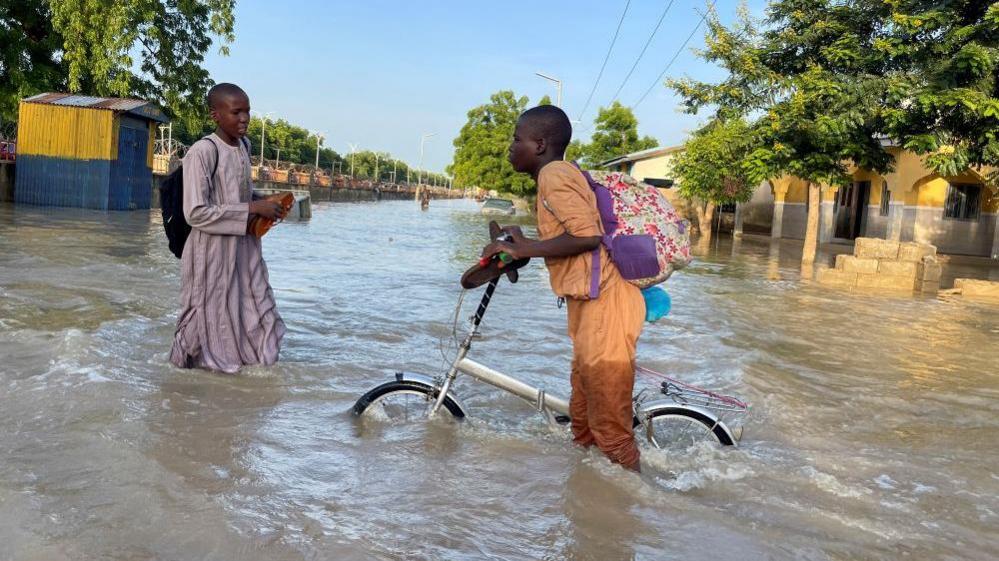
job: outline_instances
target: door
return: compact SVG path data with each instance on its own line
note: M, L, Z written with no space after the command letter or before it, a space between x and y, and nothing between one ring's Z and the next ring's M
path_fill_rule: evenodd
M835 238L854 240L863 234L865 212L869 201L870 181L863 181L854 183L841 187L837 193L834 206L835 226Z
M151 171L147 162L148 138L149 133L144 122L123 118L119 133L118 156L113 165L110 194L109 208L115 210L125 210L149 208L152 185Z

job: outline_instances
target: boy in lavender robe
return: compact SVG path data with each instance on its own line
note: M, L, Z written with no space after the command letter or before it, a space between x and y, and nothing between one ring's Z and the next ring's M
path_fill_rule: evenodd
M277 311L261 249L261 239L247 233L249 220L255 215L273 219L283 218L283 208L273 200L253 200L249 146L244 139L249 121L250 104L246 92L232 84L218 84L208 93L208 104L217 129L213 134L198 141L189 149L183 163L184 195L184 214L192 230L184 248L181 264L181 307L170 362L181 368L202 368L229 373L236 373L241 366L255 364L271 365L277 361L285 326Z

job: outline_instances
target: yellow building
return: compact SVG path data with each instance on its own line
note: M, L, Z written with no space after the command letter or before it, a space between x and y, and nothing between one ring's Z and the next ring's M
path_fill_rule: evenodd
M969 171L955 177L941 177L926 167L922 157L886 142L885 149L895 157L895 171L884 176L860 168L851 170L853 182L843 187L823 186L819 228L819 243L849 243L857 237L875 237L932 244L942 253L989 257L999 260L999 190L986 185L983 175L993 170ZM738 236L744 231L768 233L775 238L803 239L807 220L807 184L799 178L783 177L762 183L749 202L721 211L723 222L725 210L734 210L734 216L730 217ZM660 188L677 208L689 214L688 204L674 194L673 160L683 146L646 150L603 162L599 167L623 172Z
M942 253L999 258L999 228L996 223L999 210L999 194L995 188L987 186L982 173L970 170L958 176L942 177L926 167L921 156L889 144L886 148L895 158L895 171L884 175L857 168L852 170L852 183L842 187L823 186L820 212L819 243L849 242L858 237L874 237L933 244ZM773 200L772 237L804 238L807 211L807 186L803 179L784 177L768 182Z

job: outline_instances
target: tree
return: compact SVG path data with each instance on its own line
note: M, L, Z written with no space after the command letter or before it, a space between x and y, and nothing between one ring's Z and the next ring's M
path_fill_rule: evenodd
M993 166L998 169L986 178L993 184L999 183L999 30L999 2L935 2L911 0L897 0L890 3L892 10L886 19L892 23L876 46L889 56L887 131L907 149L926 156L927 165L942 175L957 175L970 167Z
M5 0L0 6L0 122L15 121L19 99L42 92L65 89L66 71L57 54L61 47L61 38L52 28L49 4L38 0Z
M177 1L173 0L13 0L0 9L0 33L14 40L2 42L3 73L12 78L0 87L5 113L10 111L11 99L63 87L72 92L104 96L133 96L157 102L173 116L185 120L190 129L199 129L206 116L204 97L213 82L203 66L204 55L216 37L222 40L221 52L227 53L226 45L234 39L234 0ZM9 61L23 61L26 53L28 57L27 71L13 71Z
M638 121L631 109L615 101L609 108L600 108L594 122L596 130L592 136L590 143L578 145L582 163L593 166L616 157L658 146L658 142L655 138L647 136L639 137L638 132Z
M461 187L475 187L522 195L532 195L536 188L530 177L515 172L507 159L508 149L519 115L527 108L528 98L524 96L518 98L512 91L504 90L492 95L489 103L474 108L468 112L468 120L453 143L455 150L452 164L447 168L447 173L453 176L455 185Z
M539 101L537 105L538 106L550 105L554 105L549 95L545 94Z
M894 159L880 145L885 126L882 96L885 86L883 53L876 48L877 33L885 19L886 4L877 0L774 0L767 9L766 32L759 33L743 7L738 22L730 29L722 25L713 9L709 14L706 48L700 55L707 61L719 64L730 73L720 84L709 84L686 79L667 82L685 98L686 107L693 113L706 106L713 106L720 117L739 115L759 115L753 125L753 146L746 165L752 183L785 175L797 176L808 183L808 216L802 261L803 265L813 264L816 253L821 186L848 183L848 164L883 173L890 170Z
M747 168L747 159L751 146L749 125L741 118L726 120L714 119L694 133L685 145L685 149L677 155L672 168L678 179L678 191L684 197L695 202L702 244L707 244L711 239L712 222L716 205L749 201L755 185L751 180Z

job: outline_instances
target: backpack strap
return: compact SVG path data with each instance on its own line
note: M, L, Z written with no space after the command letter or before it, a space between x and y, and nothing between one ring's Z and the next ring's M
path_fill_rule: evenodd
M600 245L591 252L591 274L589 294L590 299L595 299L599 296L600 290L601 265L600 252ZM599 201L597 201L597 208L601 223L604 232L601 238L601 245L605 246L609 253L611 236L612 232L608 232L608 226L605 222L599 207ZM597 195L596 189L594 189L594 181L587 171L582 169L576 161L571 161L572 165L581 173L594 193L595 199Z
M591 253L591 275L589 291L588 295L590 299L595 299L599 297L600 291L601 264L600 251L600 244ZM603 216L600 214L601 222L601 226L604 230L604 235L601 236L601 244L605 246L610 252L610 237L606 231L606 225L603 220ZM566 230L564 221L556 214L546 199L542 197L542 204L556 219ZM593 181L587 172L583 171L574 160L572 163L583 175L593 190ZM599 213L599 204L598 206L598 215Z

